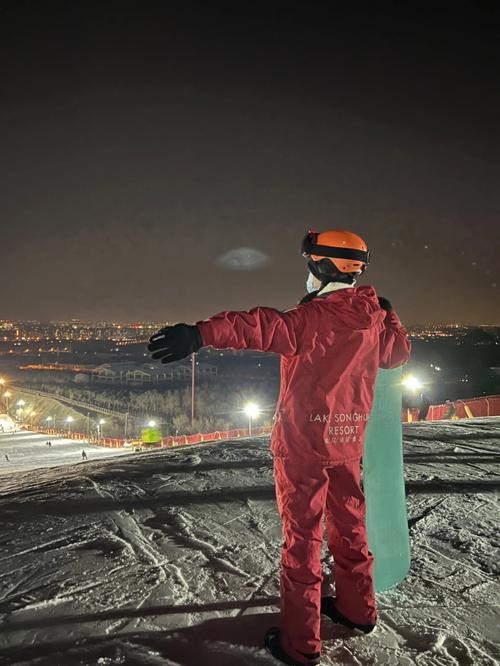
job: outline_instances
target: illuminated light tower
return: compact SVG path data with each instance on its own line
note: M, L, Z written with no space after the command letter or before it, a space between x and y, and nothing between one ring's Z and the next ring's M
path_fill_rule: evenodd
M106 421L104 421L106 420L101 418L98 422L98 442L100 438L103 438L103 425L104 425Z
M22 416L24 409L24 405L26 404L24 400L20 399L21 400L18 400L16 404L17 408L17 417L19 420L23 417Z
M249 427L248 428L250 437L252 434L252 421L259 416L261 410L257 404L252 402L250 402L245 405L244 409L244 413L247 415Z
M52 421L54 421L54 422L53 426L55 430L55 419L51 416L47 416L46 419L49 428L53 427L52 426Z
M71 416L69 416L66 419L67 424L68 422L68 434L71 435L71 424L74 420L75 419Z
M191 425L194 426L195 414L196 387L196 355L194 352L191 356Z
M8 391L6 391L3 395L6 405L6 410L7 416L9 413L9 400L12 394Z
M414 375L408 375L402 379L402 385L410 392L414 394L419 394L419 402L420 410L423 410L424 396L423 391L424 387L424 383Z
M154 428L157 424L158 423L154 420L150 420L147 422L147 426L151 428Z
M413 375L409 375L402 379L402 385L409 390L413 392L421 391L424 385L418 378Z

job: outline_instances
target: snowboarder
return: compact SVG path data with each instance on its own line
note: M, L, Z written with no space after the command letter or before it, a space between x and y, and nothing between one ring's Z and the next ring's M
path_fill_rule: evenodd
M86 450L82 450L81 456L83 461L87 460L87 455L85 451Z
M388 369L404 364L409 358L410 346L407 335L389 301L377 295L372 286L355 287L356 280L365 270L371 259L366 244L356 233L334 230L320 233L309 232L303 241L302 253L308 260L307 294L296 307L283 312L267 307L257 307L247 312L223 312L194 325L180 324L165 327L150 338L149 350L164 363L180 360L204 347L260 350L281 354L281 387L272 436L276 493L284 534L281 574L281 628L272 628L265 635L265 646L271 654L286 664L315 666L321 660L320 611L334 621L369 634L377 620L373 582L373 557L368 550L365 523L365 501L360 481L360 467L365 429L373 401L375 379L379 367ZM326 520L328 547L333 557L336 597L321 597L322 570L321 555L323 516Z

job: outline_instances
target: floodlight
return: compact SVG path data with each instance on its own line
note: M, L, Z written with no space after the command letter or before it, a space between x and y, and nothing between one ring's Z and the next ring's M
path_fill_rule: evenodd
M417 391L422 389L424 385L418 378L413 375L408 375L403 379L402 384L404 387L412 391Z
M245 405L244 410L245 414L250 418L256 418L260 413L260 409L258 405L256 403L250 402Z

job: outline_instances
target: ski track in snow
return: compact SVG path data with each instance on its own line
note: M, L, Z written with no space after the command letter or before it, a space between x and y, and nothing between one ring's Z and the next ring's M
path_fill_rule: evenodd
M14 436L0 435L0 454L5 450L14 459L18 442L25 459L21 471L0 476L0 510L2 521L0 537L0 664L52 666L138 664L157 666L270 666L276 662L260 648L265 629L278 623L281 527L272 491L272 460L265 436L108 459L70 465L65 464L77 451L76 447L59 458L50 450L49 467L41 468L46 456L45 439L25 432ZM408 424L403 428L412 559L409 575L397 588L378 595L380 622L374 635L360 636L323 620L323 665L367 666L374 663L401 666L492 666L499 663L500 560L499 555L500 417L463 421ZM322 558L326 591L330 590L331 557L325 549Z

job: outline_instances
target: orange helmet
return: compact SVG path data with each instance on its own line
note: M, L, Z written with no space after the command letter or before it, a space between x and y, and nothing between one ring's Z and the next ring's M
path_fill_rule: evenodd
M356 234L348 231L340 230L330 230L318 233L311 231L305 237L302 244L302 255L308 257L315 263L325 259L333 264L340 273L358 274L363 273L370 261L370 254L364 240Z

